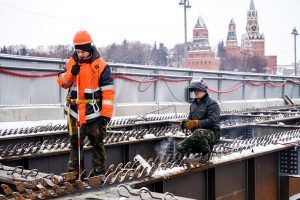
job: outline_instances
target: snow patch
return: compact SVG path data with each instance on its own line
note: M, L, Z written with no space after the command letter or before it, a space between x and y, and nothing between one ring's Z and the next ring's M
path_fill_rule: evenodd
M145 160L144 159L143 157L138 154L134 157L135 162L136 161L140 161L138 162L144 167L142 168L147 168L147 173L149 174L152 168L149 163Z
M184 167L173 167L175 168L161 169L157 169L152 175L152 177L157 178L161 177L165 177L165 178L171 175L176 174L177 174L184 171L185 170Z
M142 137L145 139L150 139L155 138L157 137L153 134L146 134Z
M181 132L182 131L178 131L174 134L177 136L182 137L186 137L185 133Z
M41 121L27 121L9 122L0 122L0 130L10 129L14 129L19 128L17 129L23 128L27 128L41 126L45 126L49 125L54 126L58 124L62 125L66 125L67 123L67 121L65 120L43 120Z
M173 133L172 132L169 132L165 133L165 136L173 136Z
M131 137L130 136L129 141L135 141L138 140L134 137Z

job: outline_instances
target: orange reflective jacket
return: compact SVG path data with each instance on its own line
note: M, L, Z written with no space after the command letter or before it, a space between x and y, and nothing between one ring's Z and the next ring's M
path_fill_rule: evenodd
M79 111L79 121L81 125L87 122L96 120L101 116L109 117L110 118L112 117L114 101L115 92L110 68L105 61L102 60L97 50L93 46L93 51L91 60L89 62L80 64L80 71L78 76L73 76L71 72L72 67L78 60L77 54L75 52L66 65L66 71L65 71L59 75L57 81L60 86L66 89L69 88L68 97L76 103L74 104L67 102L65 108L65 114L70 105L70 115L74 118L78 119L78 109ZM79 102L76 102L77 96L77 81L79 81Z

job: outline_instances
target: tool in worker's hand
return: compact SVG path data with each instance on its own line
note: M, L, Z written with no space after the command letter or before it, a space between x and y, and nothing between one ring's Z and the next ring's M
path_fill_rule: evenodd
M77 121L76 125L78 130L78 143L77 141L78 145L78 179L81 180L81 161L80 163L81 159L80 159L81 157L81 152L80 154L81 149L80 147L81 143L80 138L80 129L81 125L80 121L79 106L81 104L77 104L77 112L78 116L77 117ZM79 72L77 75L77 102L79 102ZM80 63L75 63L78 64L80 65Z

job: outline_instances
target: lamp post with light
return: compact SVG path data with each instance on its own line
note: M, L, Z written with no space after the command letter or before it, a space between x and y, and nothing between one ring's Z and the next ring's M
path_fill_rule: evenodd
M291 34L295 35L294 36L294 49L295 63L295 76L297 76L297 65L296 50L296 36L300 34L298 32L295 26Z
M186 64L187 61L187 23L186 10L187 8L191 8L190 3L189 5L189 0L181 0L179 3L180 6L183 6L184 10L184 32L185 36L184 51L184 58Z

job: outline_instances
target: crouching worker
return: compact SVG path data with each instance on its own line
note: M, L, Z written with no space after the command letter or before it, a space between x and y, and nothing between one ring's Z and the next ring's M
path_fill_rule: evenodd
M190 92L194 92L195 98L191 104L188 119L183 120L181 123L181 129L190 129L193 134L181 142L177 146L177 156L181 157L185 154L196 153L201 154L202 162L207 162L209 159L214 145L219 142L220 134L220 127L219 123L220 113L220 109L218 103L214 100L210 98L207 92L207 85L203 80L199 78L200 79L192 79L189 89Z

